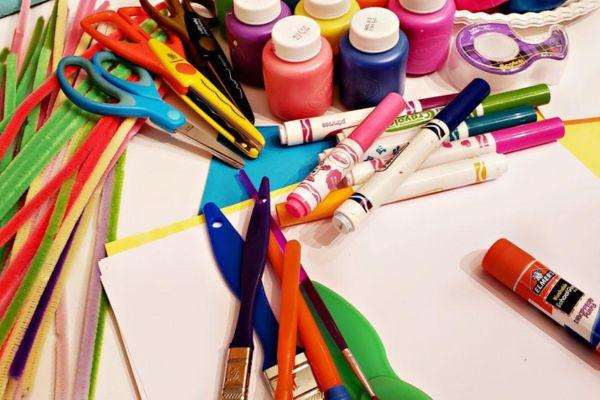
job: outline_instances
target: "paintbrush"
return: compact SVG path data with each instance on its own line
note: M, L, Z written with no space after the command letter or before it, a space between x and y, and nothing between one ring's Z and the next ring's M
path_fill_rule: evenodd
M300 286L303 290L340 351L356 377L367 392L372 400L379 400L376 396L358 362L351 351L344 337L324 302L303 267L301 265L300 272ZM270 229L282 250L286 247L287 241L275 219L271 217ZM242 185L251 197L256 197L258 194L250 179L243 169L239 173Z

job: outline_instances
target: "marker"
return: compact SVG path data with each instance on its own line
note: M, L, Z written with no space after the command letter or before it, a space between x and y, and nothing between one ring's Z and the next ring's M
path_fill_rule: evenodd
M419 166L429 155L435 151L448 136L481 102L489 94L490 88L486 81L476 78L464 89L431 121L424 126L421 130L402 151L398 152L396 156L386 164L386 169L377 173L337 209L333 218L334 225L338 231L347 233L355 230L357 225L364 220L371 211L385 202L394 192Z
M373 108L364 109L325 115L319 117L295 120L286 122L280 129L280 139L282 144L290 146L324 140L347 128L346 136L367 117ZM540 84L500 93L489 96L474 109L472 117L475 117L523 106L537 106L548 104L550 100L550 91L548 85ZM443 106L447 105L457 94L453 94L430 99L420 100L422 110L413 102L407 102L407 110L396 118L384 134L394 133L421 126L433 119Z
M376 139L402 110L406 108L406 103L399 94L392 92L387 95L351 135L335 147L329 156L310 173L294 190L287 198L287 206L290 213L297 217L307 216L329 192L335 189L343 178L361 158L365 150L369 148Z
M386 199L385 204L389 204L409 199L453 189L478 183L490 181L503 175L508 170L508 161L505 155L492 153L471 159L462 160L416 171ZM334 215L335 210L357 190L359 186L344 188L331 192L315 209L311 214L303 218L295 218L286 211L285 203L276 204L276 210L279 222L282 227L286 227L319 220L330 218Z
M452 141L515 126L531 123L537 120L536 109L528 105L507 110L493 113L478 117L470 118L462 122L450 135L448 140ZM365 161L375 158L385 158L385 156L397 152L399 147L405 146L418 132L418 129L412 129L379 138L373 144L365 153L363 157ZM329 149L319 154L319 159L322 160L330 151ZM336 135L341 138L345 137L343 133Z
M461 140L446 142L425 160L418 169L422 169L455 161L495 152L505 154L556 141L564 136L565 131L564 122L558 117L541 121L475 136ZM394 154L390 154L380 159L374 159L359 163L348 173L341 184L347 186L359 185L365 182L377 171L382 170Z
M482 264L483 269L562 326L570 333L582 339L596 351L600 351L600 332L599 303L574 286L529 254L508 240L503 238L494 243L487 252L483 259Z
M362 109L346 112L336 113L310 118L299 119L286 122L280 129L280 140L283 145L291 146L314 142L323 140L345 128L358 126L376 107L370 107ZM449 103L457 94L450 94L418 100L406 101L406 108L398 115L401 116L411 114L419 113L426 110L443 106ZM352 132L348 132L347 136Z

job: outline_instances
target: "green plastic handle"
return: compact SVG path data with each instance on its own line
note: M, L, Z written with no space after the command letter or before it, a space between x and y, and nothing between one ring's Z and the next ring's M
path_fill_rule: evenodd
M353 306L342 297L318 282L314 282L317 289L334 318L354 355L357 359L377 395L380 400L431 400L429 396L419 389L400 379L394 371L387 357L385 348L378 334L368 320ZM368 400L369 396L363 389L325 328L315 313L315 318L326 341L344 383L353 399L360 400Z

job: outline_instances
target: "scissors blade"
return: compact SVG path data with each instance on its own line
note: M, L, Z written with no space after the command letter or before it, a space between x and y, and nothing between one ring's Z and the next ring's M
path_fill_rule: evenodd
M216 137L215 137L189 122L188 121L185 125L175 130L175 133L180 134L192 140L196 146L210 153L227 164L235 168L242 168L246 162L243 159L226 147L217 141Z

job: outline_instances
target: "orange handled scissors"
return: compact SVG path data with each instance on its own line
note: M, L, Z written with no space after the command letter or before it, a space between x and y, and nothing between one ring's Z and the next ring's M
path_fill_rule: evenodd
M224 137L249 158L257 158L264 146L265 140L256 128L232 102L208 79L185 59L183 47L179 38L168 31L168 41L164 44L153 38L144 31L132 20L132 16L138 16L141 9L137 7L125 7L116 12L106 11L93 14L83 19L81 25L86 32L105 47L127 60L161 76L179 97ZM127 41L117 40L99 31L98 25L107 25L115 27Z

